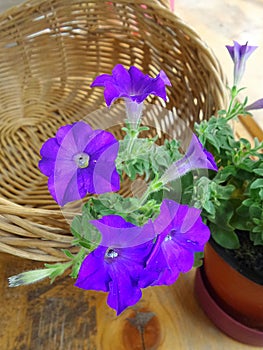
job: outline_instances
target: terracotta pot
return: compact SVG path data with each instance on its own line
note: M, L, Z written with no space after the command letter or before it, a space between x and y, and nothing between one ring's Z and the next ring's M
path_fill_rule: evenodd
M198 272L195 283L196 294L199 302L210 319L222 330L229 335L238 340L252 345L263 346L263 285L254 282L240 273L226 262L215 250L209 242L205 248L205 253L204 266Z

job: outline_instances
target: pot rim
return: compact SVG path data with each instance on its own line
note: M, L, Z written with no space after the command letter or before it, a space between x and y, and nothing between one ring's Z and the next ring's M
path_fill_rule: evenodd
M226 313L216 302L211 295L207 289L204 280L205 276L203 267L197 269L195 279L194 290L195 288L195 295L199 303L203 310L211 321L222 331L229 336L238 341L247 344L255 346L263 346L263 331L258 330L254 328L251 328L239 322Z

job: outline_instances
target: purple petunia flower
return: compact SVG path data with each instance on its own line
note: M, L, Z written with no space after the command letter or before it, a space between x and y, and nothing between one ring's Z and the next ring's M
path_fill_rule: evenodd
M190 144L188 148L187 152L184 157L175 162L167 169L163 175L160 180L165 184L178 178L195 169L199 169L203 168L212 170L217 171L218 169L214 159L213 155L205 149L195 134L193 134Z
M149 76L144 74L137 68L133 65L127 71L122 64L117 64L112 71L112 75L107 74L103 74L97 77L91 85L91 87L101 86L105 88L104 95L107 106L111 106L114 101L119 98L124 98L126 105L127 115L130 122L137 124L142 112L143 105L143 101L151 94L157 95L166 101L166 92L165 85L172 85L164 72L160 71L156 78L152 78Z
M174 283L180 273L189 271L192 267L194 262L194 253L203 251L205 243L208 241L210 233L208 227L203 224L200 215L200 210L179 204L171 200L164 200L160 209L160 213L153 223L150 219L144 226L139 227L127 222L121 217L117 215L109 215L97 220L89 221L101 232L102 238L100 245L83 260L75 286L83 289L109 292L107 301L109 306L115 309L118 315L126 308L138 302L142 294L140 289L150 286Z
M247 43L244 45L240 45L238 42L234 41L234 45L232 46L226 46L227 49L234 63L234 85L237 86L242 78L245 71L245 68L246 62L249 57L257 47L258 46L248 46Z
M262 109L263 107L263 98L262 98L258 100L257 100L251 104L245 107L246 112L247 111L252 110Z
M118 315L126 308L138 302L142 295L140 287L138 285L138 281L145 265L146 260L152 248L152 237L154 237L153 225L151 221L141 227L136 226L126 221L121 217L117 215L110 215L98 220L89 221L101 232L102 238L101 244L85 258L81 266L77 280L75 285L80 288L88 290L95 290L109 292L107 301L109 306L115 309ZM140 236L139 243L142 237L145 243L138 244L138 238Z
M194 261L194 253L203 251L205 243L208 241L210 234L208 227L203 223L200 215L201 211L198 209L189 207L186 205L181 205L171 200L166 199L162 203L159 215L153 223L155 232L159 234L150 255L147 261L145 269L140 278L139 287L145 287L152 285L169 285L175 282L180 273L188 272L193 267Z
M95 193L99 194L119 190L120 184L119 176L116 170L115 161L118 153L119 143L112 134L103 130L94 130L86 123L81 121L73 124L64 126L59 129L55 137L48 140L44 143L40 151L42 158L39 163L39 167L42 173L49 177L48 184L49 191L58 204L62 206L69 202L81 199L88 193L94 194Z

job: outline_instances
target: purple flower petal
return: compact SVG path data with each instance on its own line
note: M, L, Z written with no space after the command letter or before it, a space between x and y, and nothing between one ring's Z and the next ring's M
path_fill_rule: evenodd
M263 107L263 98L260 99L245 107L247 108L245 108L247 111L252 110L262 109Z
M55 161L51 159L47 158L44 158L40 160L38 165L41 172L46 176L51 176L53 172Z
M75 144L73 136L72 129L74 124L70 125L67 125L61 126L58 130L56 134L56 139L58 144L60 145L63 141L65 137L67 137L69 143L69 138L71 138L71 142L73 145Z
M148 234L149 225L145 224L145 232L143 229L125 221L122 217L114 215L108 215L99 220L94 220L90 222L101 231L102 238L101 245L88 255L88 257L83 261L76 284L79 288L100 290L109 292L108 299L108 304L116 310L117 314L121 313L125 308L136 303L141 297L141 291L138 283L148 257L151 251L153 243L151 241L135 246L138 240L138 231L144 235ZM123 246L127 246L128 240L131 246L123 248Z
M249 57L254 51L257 47L258 46L248 46L247 43L244 45L240 45L238 42L234 41L234 45L232 46L226 46L227 49L234 63L234 85L237 86L242 78L243 75L245 71L245 68L246 62Z
M111 275L112 281L110 282L109 287L110 291L108 295L107 302L110 307L116 310L116 314L118 315L128 307L133 305L137 303L140 299L142 295L141 289L138 287L127 273L120 274L120 270L117 269L113 271L112 270ZM123 271L125 271L125 266L123 266Z
M192 169L197 168L205 168L217 171L218 169L214 159L213 155L205 149L195 134L193 134L191 141L186 154L185 157L187 160L187 162L191 164Z
M138 282L142 272L146 258L150 251L150 247L148 243L136 247L121 249L116 249L119 253L118 264L109 264L109 272L112 281L109 285L110 290L108 298L108 305L116 310L118 315L126 308L133 305L138 302L142 295Z
M213 155L204 148L199 140L195 134L193 134L190 144L188 148L187 152L183 158L173 163L166 171L163 175L161 179L165 184L171 181L181 177L192 170L204 168L205 169L210 169L216 172L218 169L214 159Z
M178 277L179 273L184 273L188 271L192 268L194 261L194 253L203 251L205 243L209 240L210 234L208 227L202 221L200 215L200 210L195 208L191 208L186 205L181 205L171 200L164 200L161 206L159 215L153 223L155 232L159 235L146 262L146 267L141 276L139 284L142 288L148 285L159 285L164 284L168 285L175 282Z
M194 252L199 252L203 250L205 243L209 240L210 234L208 227L202 222L201 215L201 210L187 205L182 205L172 200L165 199L162 204L160 209L160 213L153 223L155 232L158 232L162 237L166 237L168 233L171 234L173 239L179 244L186 247L190 250ZM164 223L166 219L166 226Z
M104 94L105 101L108 107L110 107L113 103L113 102L119 98L124 97L128 97L128 95L123 93L120 93L119 89L113 85L109 82L108 82L103 86L105 87Z
M83 144L83 151L91 155L94 160L97 160L100 156L103 161L107 161L107 160L111 161L115 160L118 152L118 143L113 135L109 132L102 130L95 130L92 135L92 137L91 135L84 146ZM105 151L109 149L110 147L111 152L109 152L106 156Z
M193 266L194 262L194 256L192 252L186 250L181 248L175 241L172 240L168 243L162 245L161 251L163 255L163 258L166 263L166 267L160 274L157 280L152 283L151 286L158 285L170 285L176 282L177 278L179 277L180 273L185 273L191 270ZM160 261L160 254L158 258Z
M58 152L59 148L58 142L57 142L56 138L50 138L44 143L40 151L40 155L43 157L48 158L54 160L56 159L56 153Z
M79 194L80 196L80 198L86 197L84 196L88 193L96 193L96 191L94 187L93 175L94 167L90 166L90 167L82 169L78 169L76 175L77 173L77 180L76 178L77 183L74 185L78 187Z
M94 290L108 292L109 288L110 277L107 270L107 265L104 260L105 253L107 248L103 247L98 247L93 253L88 255L84 260L81 266L75 286L83 289L90 290Z
M166 74L162 69L159 74L159 78L163 81L165 85L172 86L172 85L169 79Z
M50 193L59 205L64 205L69 202L83 198L88 193L102 193L114 191L118 191L120 187L120 183L119 176L116 169L115 160L118 154L118 150L119 146L118 142L112 134L103 130L97 130L93 131L89 125L81 121L73 124L61 127L57 132L56 137L46 141L42 147L40 153L42 157L39 163L39 167L43 174L49 177L48 185Z
M137 103L141 103L151 94L156 95L166 100L166 96L165 85L171 85L169 80L165 73L161 71L156 78L152 78L149 76L142 73L138 68L134 66L130 67L128 72L120 63L113 68L112 75L104 74L97 77L91 85L91 87L102 86L105 88L104 92L105 100L108 106L109 106L117 99L122 97L123 98L129 99Z
M171 85L169 80L165 73L161 71L156 78L151 78L146 75L146 76L142 73L135 67L131 67L129 71L132 77L132 90L134 93L132 97L131 97L133 101L140 103L144 101L150 94L153 94L160 97L166 101L167 97L166 96L166 92L165 85Z
M118 86L122 92L123 93L129 94L130 91L132 87L131 85L132 83L132 76L129 71L127 71L120 63L113 68L112 73L112 74L117 87Z
M156 236L152 222L150 221L143 226L136 226L126 221L121 217L117 215L109 215L97 220L91 220L90 223L96 227L102 234L102 239L100 245L109 247L110 246L117 248L126 248L131 247L138 246L146 242L153 240Z
M98 86L104 87L105 82L110 81L112 80L112 76L108 74L103 74L101 75L96 77L91 85L91 87L100 87Z

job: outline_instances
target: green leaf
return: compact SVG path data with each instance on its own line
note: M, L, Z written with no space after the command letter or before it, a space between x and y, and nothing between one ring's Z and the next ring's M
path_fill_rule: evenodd
M203 203L203 207L208 213L214 217L215 215L216 210L214 204L210 201L205 202Z
M258 175L263 177L263 168L255 168L257 169L253 169L253 172Z
M216 176L216 180L220 182L224 182L230 177L235 175L237 171L235 166L233 165L230 165L226 166L218 172Z
M133 165L132 162L127 162L125 167L124 169L127 175L133 180L136 178L136 171L134 167L134 163Z
M73 259L74 257L74 256L70 251L66 249L62 249L62 251L68 258Z
M222 116L226 115L227 111L225 110L220 110L216 113L220 116Z
M222 186L221 185L216 187L216 198L222 200L228 200L230 199L232 195L235 190L235 186L230 184L226 184L228 185Z
M263 233L262 231L260 232L250 232L250 240L253 241L254 245L263 245Z
M242 205L247 206L245 207L249 207L254 203L253 199L249 198L244 200L243 199Z
M74 257L72 269L70 276L73 278L77 278L79 273L79 270L83 261L87 255L87 251L85 249L81 248L81 249L75 257Z
M90 220L90 216L85 213L81 216L77 216L75 217L74 218L71 225L71 231L76 239L73 240L73 244L82 246L83 247L90 251L94 250L98 245L101 239L101 235L99 231L89 222Z
M204 253L202 252L198 252L194 254L194 267L199 267L203 265L203 263Z
M226 230L229 231L233 230L233 227L230 222L234 214L234 207L232 202L228 201L221 201L219 205L219 206L216 207L216 213L215 220L213 221L216 225L218 227L222 228L222 230Z
M211 223L209 226L211 231L211 234L214 240L221 246L228 249L238 249L240 246L239 240L237 235L236 234L233 230L226 230L221 227L218 226Z
M68 261L70 262L63 263L47 264L49 263L44 264L45 267L51 270L49 277L51 279L51 283L53 283L56 278L64 273L68 268L72 266L72 261Z
M246 200L246 201L243 201L241 205L236 209L236 213L240 216L244 218L244 217L247 218L249 217L249 212L248 208L246 204L243 203L247 201L250 202L248 201L250 200ZM250 207L253 203L254 202L250 203L249 207L250 209Z
M71 226L71 232L75 238L79 238L81 236L82 228L82 220L81 216L75 216L73 219Z
M261 216L262 212L263 209L261 208L263 207L256 203L255 203L249 207L249 213L252 218L256 218L255 217L259 218Z
M257 179L253 182L252 183L250 187L250 189L254 189L261 188L263 187L263 179Z

